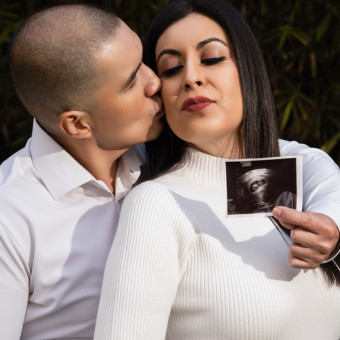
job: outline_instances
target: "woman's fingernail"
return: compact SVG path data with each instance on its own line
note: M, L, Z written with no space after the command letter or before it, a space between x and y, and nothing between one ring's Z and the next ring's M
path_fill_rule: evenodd
M273 213L275 217L279 217L281 215L282 211L282 210L276 207L273 209Z

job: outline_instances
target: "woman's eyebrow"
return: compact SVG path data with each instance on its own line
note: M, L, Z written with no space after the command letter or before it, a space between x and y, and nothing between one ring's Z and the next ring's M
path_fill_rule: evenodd
M159 59L165 54L175 55L177 56L181 56L181 53L178 51L174 49L165 49L163 50L162 50L157 58L156 63L158 63Z
M228 44L224 41L216 37L213 37L209 38L198 43L196 47L196 49L197 51L204 47L206 45L211 42L216 41L223 44L224 45L228 47Z
M199 50L209 43L215 41L220 43L228 47L229 47L227 43L224 41L216 37L212 37L202 41L197 44L196 48L197 52ZM156 60L156 62L157 64L159 60L164 54L168 54L177 56L181 56L181 54L178 50L172 49L165 49L163 50L162 50Z

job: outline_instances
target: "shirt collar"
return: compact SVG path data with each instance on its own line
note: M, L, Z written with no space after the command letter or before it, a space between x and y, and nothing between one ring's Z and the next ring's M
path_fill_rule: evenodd
M40 127L35 119L33 125L33 130L30 148L33 163L35 167L46 187L54 199L57 200L71 191L89 182L94 182L107 192L111 192L103 182L98 180L82 166L50 136ZM117 199L124 197L138 178L140 174L139 166L142 165L133 149L126 152L120 159L118 163L116 178L116 186L115 190Z
M126 196L131 189L133 185L138 179L141 173L140 167L142 164L134 149L131 148L123 154L121 158L119 159L116 176L115 187L116 196L117 200L119 200Z

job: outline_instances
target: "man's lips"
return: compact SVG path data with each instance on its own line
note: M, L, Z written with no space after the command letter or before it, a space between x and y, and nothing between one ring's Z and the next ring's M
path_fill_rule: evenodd
M196 96L198 97L190 98L186 99L183 103L181 109L185 111L192 112L197 112L201 111L206 107L210 105L214 101L209 98L202 96Z
M156 116L163 116L165 112L163 106L156 114Z
M164 110L163 103L160 99L158 103L157 103L159 107L159 109L156 113L156 116L160 116L164 115Z

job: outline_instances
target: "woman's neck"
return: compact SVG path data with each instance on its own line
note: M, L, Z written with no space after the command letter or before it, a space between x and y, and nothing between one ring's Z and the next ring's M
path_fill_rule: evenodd
M232 143L228 142L221 146L222 145L200 145L189 143L188 144L190 147L201 152L214 156L227 159L239 159L244 157L244 153L242 150L242 148L238 142L237 143L233 142Z

